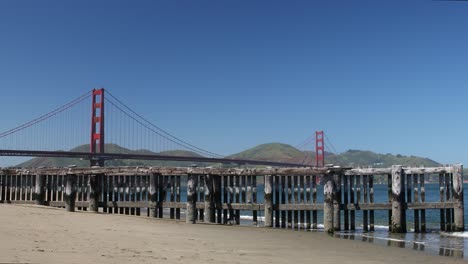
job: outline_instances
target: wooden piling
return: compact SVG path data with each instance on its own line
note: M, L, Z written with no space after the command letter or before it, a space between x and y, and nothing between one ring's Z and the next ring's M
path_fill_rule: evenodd
M368 177L367 175L363 175L363 201L366 205L368 202ZM364 232L368 232L369 230L368 225L369 227L368 218L368 214L369 214L368 210L363 210L363 228Z
M235 199L236 203L240 203L240 176L235 176L234 179L235 180L234 183ZM236 225L240 225L240 210L235 210L235 223Z
M157 216L157 199L158 201L157 191L158 175L153 173L153 174L150 175L149 184L149 196L150 204L149 202L150 217L152 217L156 218Z
M229 198L230 204L235 203L234 197L234 177L236 176L229 176ZM229 220L233 221L235 220L234 211L231 206L231 208L229 210Z
M310 176L306 176L306 203L309 204L310 204L311 200L311 178ZM312 211L308 210L306 212L306 230L312 229L311 228L311 212Z
M304 178L306 176L299 176L299 194L300 202L301 204L305 204L305 193ZM300 210L299 215L300 213L300 220L299 218L300 228L306 228L305 219L305 215L304 210Z
M419 183L418 181L419 175L415 174L413 176L412 174L413 180L413 187L414 199L414 203L419 203ZM414 212L414 231L415 233L419 233L421 232L420 227L419 209L415 209Z
M296 176L292 177L293 183L292 189L293 193L293 198L294 204L298 204L299 202L298 198L299 189L298 182L298 178L299 177ZM296 229L298 228L299 222L298 216L298 212L299 211L295 210L293 212L293 217L294 223L293 228Z
M19 181L20 190L18 198L20 198L17 200L24 200L24 193L25 195L24 188L25 184L23 178L24 178L21 174Z
M0 193L1 191L0 196L0 200L4 203L6 201L5 197L6 189L6 185L5 178L6 180L6 175L0 175L1 184Z
M445 196L446 202L450 202L452 201L451 196L451 191L452 186L451 181L451 177L452 175L448 173L446 173L445 176ZM451 232L452 230L452 225L453 221L452 216L452 208L448 208L445 210L446 230L446 231Z
M205 199L204 194L204 175L198 175L197 182L197 183L201 183L197 186L195 193L196 191L196 202L199 202L204 203ZM203 221L204 219L204 209L200 209L198 210L197 211L197 216L199 221Z
M271 175L267 175L263 178L265 179L264 190L264 207L265 223L265 227L272 227L273 225L273 208L272 191L273 179Z
M341 213L340 209L341 199L341 182L342 176L340 175L334 175L333 178L334 185L333 200L333 230L336 231L340 231L341 229Z
M124 200L125 202L129 202L130 200L130 188L131 190L130 181L130 177L128 176L124 176L124 188L123 186L124 194ZM125 215L129 215L130 213L130 209L129 207L125 207L124 209Z
M186 223L193 224L195 224L197 215L196 214L196 196L197 180L198 176L196 175L190 174L188 175L187 190L187 195L186 216Z
M387 191L388 201L391 205L392 199L392 175L391 173L387 175ZM392 220L391 221L392 215L392 209L388 210L388 225L390 230L391 230L391 226Z
M403 200L405 196L406 194L406 202L404 199L404 204L413 202L412 201L412 175L410 174L404 174L404 177L402 177L403 181L403 190L404 194L403 195ZM403 209L403 218L406 219L406 215L407 213L406 209ZM406 226L407 226L406 220L403 224L404 224L403 229L406 230L407 230Z
M275 176L274 179L274 195L275 201L274 199L275 209L275 227L278 228L280 227L280 211L278 208L278 207L280 203L280 178L279 176Z
M216 175L214 176L213 177L213 200L216 213L216 221L218 224L222 223L222 201L221 190L222 192L221 183L221 176L217 175Z
M108 202L113 202L114 200L114 189L113 176L108 176L107 179L107 192ZM112 214L114 209L113 206L107 208L107 212L110 214ZM148 209L148 214L149 212L149 207Z
M118 193L119 197L118 198L120 202L126 201L125 200L125 194L124 196L125 188L125 176L117 176L119 180L118 181ZM119 207L118 210L119 210L119 214L124 214L125 212L125 208L121 207Z
M211 175L205 175L204 178L204 195L205 197L204 202L205 200L204 207L205 208L204 215L204 222L207 223L214 223L215 221L215 209L213 199L213 176Z
M133 202L133 204L136 200L136 176L132 176L134 177L129 177L128 182L129 180L129 194L130 196L128 201ZM136 211L136 207L131 207L130 210L130 215L135 215Z
M369 200L370 204L373 204L374 202L374 194L373 175L370 175L369 178ZM371 232L375 231L375 225L374 210L370 210L370 230Z
M35 188L35 196L36 204L39 205L45 205L45 189L46 179L46 175L37 175L36 179Z
M241 180L240 187L241 185L240 191L241 189L240 199L240 203L246 203L247 189L247 185L246 176L244 175L245 176L241 176Z
M288 204L292 204L292 177L286 177L287 185L287 194ZM292 224L293 220L292 217L293 215L291 210L288 210L287 213L288 220L287 221L287 228L292 228Z
M34 191L35 193L35 183L37 175L31 175L30 180L30 200L33 201L35 196Z
M445 179L444 174L439 174L439 192L440 202L444 202L445 196ZM442 231L446 231L445 228L445 209L440 209L440 230Z
M347 207L348 206L349 198L349 190L348 192L349 186L349 180L348 182L349 177L348 176L344 176L343 179L343 192L344 198L343 196L344 210L344 230L347 231L349 230L349 211Z
M101 179L102 181L101 190L102 188L102 194L103 208L103 212L106 213L108 212L108 206L107 208L108 198L108 178L110 178L106 175L103 175Z
M51 199L52 193L52 175L47 175L46 178L46 196L45 200L48 202L52 201L52 197ZM16 191L15 190L15 185L14 183L17 179L17 176L14 176L14 181L12 184L12 199L10 200L15 200Z
M252 183L253 188L252 186L253 203L256 204L257 202L257 176L253 174ZM253 213L253 225L256 226L257 226L258 220L258 214L257 210L254 210Z
M285 176L281 176L280 178L281 184L281 204L285 204L286 202L286 180ZM281 224L280 222L281 228L285 228L286 226L286 211L283 210L279 213L281 213Z
M113 183L112 187L113 197L113 201L117 202L120 201L120 187L119 176L113 176ZM120 213L120 209L117 204L115 206L114 204L114 209L113 213L115 214L119 214Z
M405 233L406 231L404 227L406 221L404 211L405 210L404 206L404 186L403 182L404 172L401 165L393 165L392 168L392 215L391 233Z
M55 175L51 177L51 197L50 201L57 201L57 175ZM17 200L20 200L20 196L18 194L21 194L18 192L17 191ZM20 178L19 180L18 178L18 183L21 184ZM21 191L21 186L20 189Z
M92 212L98 212L99 190L100 189L99 184L99 176L101 175L92 175L88 177L89 188L88 198L89 210Z
M357 177L353 175L351 176L350 177L350 203L354 205L355 205L355 177ZM356 214L355 210L351 210L350 215L350 230L355 231L355 214Z
M142 178L145 176L138 176L136 177L136 181L135 198L137 202L138 202L142 201L141 196L142 198L142 183L141 185ZM141 214L141 207L137 207L135 212L137 216L140 216Z
M324 218L324 231L328 233L334 233L334 224L333 220L334 216L333 210L334 212L333 203L333 197L335 190L335 185L332 178L326 176L324 188L324 210L323 214Z
M11 201L11 191L12 177L14 176L10 175L7 175L6 178L6 191L5 195L6 195L5 201ZM44 184L45 186L45 183Z
M453 231L459 232L464 231L464 217L463 184L463 167L461 164L453 165L453 177L452 182L453 200L456 204L454 208L454 222Z
M88 180L90 176L88 175L86 175L82 178L84 178L83 181L82 193L83 201L87 201L88 198L87 197L88 181L90 180ZM88 207L83 207L82 209L83 211L87 211L88 209Z
M163 202L167 201L166 200L167 192L167 186L168 176L161 175L159 176L158 191L158 218L162 218L164 217Z
M170 176L170 202L173 203L175 202L175 176ZM175 209L176 208L172 207L170 209L170 219L175 219Z
M70 212L74 212L75 210L76 189L76 175L67 175L66 178L65 196L64 197L65 203L65 207L66 211Z
M176 177L176 202L179 203L180 203L181 197L181 191L180 193L181 185L181 176L177 176L179 177ZM181 210L180 208L176 208L176 219L179 220L180 220L180 215Z
M424 174L420 174L420 194L421 202L424 203L425 203L425 176ZM426 233L426 211L425 209L421 209L420 211L421 217L421 231L422 233Z
M312 177L312 201L314 205L317 205L317 177L319 177L315 175L313 176ZM312 229L317 230L318 226L317 215L317 210L313 210L312 213Z
M228 176L226 177L222 177L223 191L223 203L228 204L229 204L228 197L229 197L228 194L229 191L228 186ZM223 224L227 224L228 220L228 211L227 209L223 209Z

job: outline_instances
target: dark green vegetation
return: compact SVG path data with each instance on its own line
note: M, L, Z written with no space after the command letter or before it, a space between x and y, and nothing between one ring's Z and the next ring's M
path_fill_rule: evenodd
M75 158L45 158L42 157L38 158L34 158L16 166L19 167L38 167L42 166L49 167L64 167L72 165L75 165L79 167L85 167L89 166L89 161ZM109 160L105 162L105 166L189 166L193 164L192 162L162 161L120 160ZM106 144L105 146L106 152L110 153L143 154L155 154L175 156L188 156L199 157L201 156L193 152L182 150L167 151L156 153L146 150L132 150L124 148L114 144ZM78 152L88 152L90 148L89 145L82 145L72 149L69 151ZM198 163L199 166L208 165L204 164Z
M430 159L413 156L407 156L387 154L380 154L369 151L349 150L345 152L337 155L330 153L325 153L325 163L343 166L358 167L388 167L395 164L407 166L424 166L428 167L435 166L439 166L440 164ZM315 157L315 153L311 151L301 151L287 144L275 143L263 144L238 153L226 157L231 158L272 161L297 163L304 164L314 164ZM82 166L89 166L89 161L69 158L34 158L18 165L20 167L37 167L41 166L52 167L62 167L71 165ZM110 160L106 162L106 166L189 166L193 163L185 162L150 161L128 160ZM106 152L113 153L126 153L155 154L179 156L200 156L197 154L189 151L179 150L156 153L146 150L130 150L114 144L106 144ZM70 150L70 151L85 152L89 151L89 145L83 145ZM200 166L215 165L217 164L198 164Z

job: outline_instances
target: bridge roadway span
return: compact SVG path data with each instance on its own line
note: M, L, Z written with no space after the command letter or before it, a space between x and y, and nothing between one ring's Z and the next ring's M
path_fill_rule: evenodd
M55 157L78 158L89 160L111 160L122 159L145 160L177 161L196 162L219 163L225 164L250 165L280 166L283 167L309 167L303 164L288 163L282 162L277 162L254 160L240 159L218 158L197 157L185 156L154 155L146 154L129 154L107 153L70 152L68 151L47 151L25 150L0 150L0 156L13 156L36 157Z

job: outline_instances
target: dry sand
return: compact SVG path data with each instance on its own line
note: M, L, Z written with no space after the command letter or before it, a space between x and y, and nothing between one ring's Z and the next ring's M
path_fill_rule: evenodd
M126 262L139 263L351 263L461 263L463 260L446 257L434 256L406 249L387 247L356 241L351 241L330 237L323 233L307 232L297 232L250 227L207 225L202 224L190 225L180 222L152 219L143 217L97 214L82 212L69 213L63 210L46 207L7 205L1 204L0 209L0 263L122 263Z

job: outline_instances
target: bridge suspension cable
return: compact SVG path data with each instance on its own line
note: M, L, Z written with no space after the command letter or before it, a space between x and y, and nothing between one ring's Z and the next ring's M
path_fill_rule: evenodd
M61 106L37 118L18 126L12 129L0 133L0 138L2 138L32 126L36 124L46 120L76 105L91 96L91 91L88 91L88 92Z
M329 137L325 134L325 138L327 143L326 145L332 147L330 148L332 149L328 148L328 151L333 154L336 158L336 159L340 164L341 166L345 166L347 165L345 160L340 156L333 144Z
M223 156L201 148L187 142L177 137L162 129L139 114L124 103L111 93L106 90L106 93L111 97L106 97L105 101L111 104L115 109L146 129L150 132L176 145L186 149L194 152L200 155L205 156L217 158L222 158Z
M300 164L307 166L313 166L313 159L312 152L314 151L315 143L315 135L311 135L308 137L300 143L295 146L295 148L303 152L305 154L304 155Z

